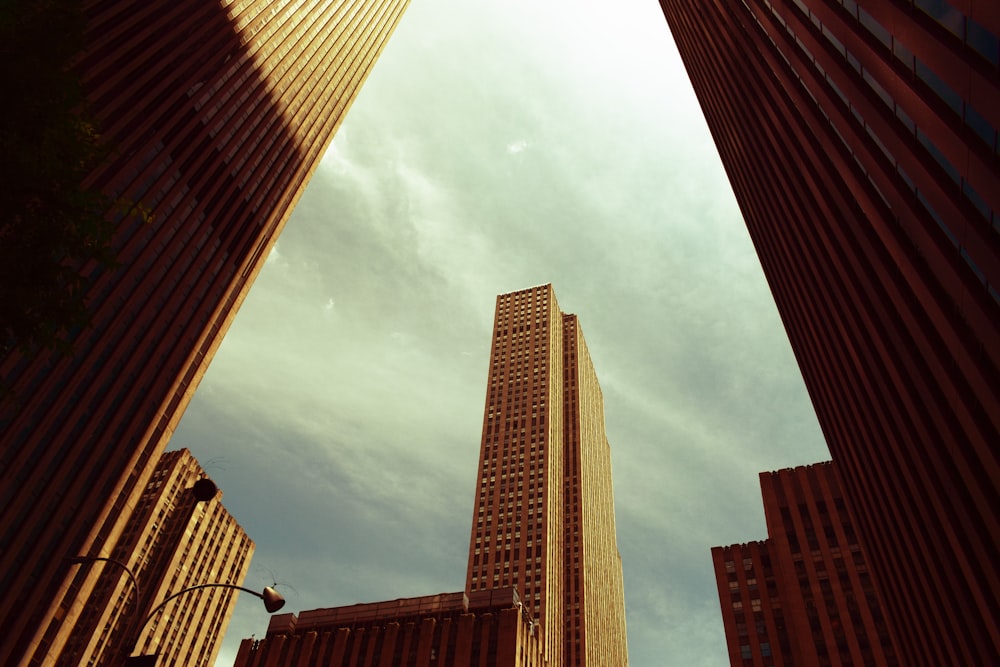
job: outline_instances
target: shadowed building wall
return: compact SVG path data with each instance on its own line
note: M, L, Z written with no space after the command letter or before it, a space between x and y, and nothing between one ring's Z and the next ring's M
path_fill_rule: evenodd
M222 491L207 501L198 502L193 490L195 484L206 477L205 472L187 449L163 453L111 556L128 566L137 579L138 592L123 569L107 567L86 602L56 663L60 665L117 665L127 654L135 637L135 654L160 654L160 664L213 665L239 592L228 588L208 588L186 593L157 613L143 629L142 635L130 635L157 605L173 593L195 585L213 583L241 585L249 567L255 544L221 504Z
M696 3L660 0L708 123L773 293L866 548L903 664L928 666L990 664L1000 655L1000 521L994 508L1000 506L1000 170L997 129L1000 123L1000 4L994 2L926 0L857 3L852 0L756 0Z
M851 665L886 667L900 664L890 638L864 554L847 511L833 466L830 462L760 474L769 539L711 549L731 665L735 667L783 667L821 665L844 667Z
M228 0L149 3L126 0L95 0L82 6L87 20L86 48L74 63L102 132L115 149L111 163L91 176L87 184L152 209L151 223L118 211L114 247L121 266L110 270L84 265L93 326L68 333L71 354L13 355L0 361L0 370L13 395L0 406L0 586L6 593L0 601L0 664L48 663L60 650L71 622L102 568L68 569L61 559L75 554L108 556L203 373L307 181L405 8L406 0L342 0L338 1Z

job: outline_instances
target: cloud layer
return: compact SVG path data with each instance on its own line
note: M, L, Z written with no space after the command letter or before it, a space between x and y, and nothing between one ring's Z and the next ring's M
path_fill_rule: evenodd
M726 656L709 547L764 537L757 472L824 459L826 451L781 325L704 121L655 3L421 1L412 4L317 172L207 374L172 443L191 448L225 492L224 503L258 543L248 587L284 582L291 611L455 590L463 588L495 294L552 281L561 306L579 317L605 394L608 436L612 444L619 542L624 566L631 665L725 665ZM243 599L238 607L219 665L231 664L240 638L265 633L267 620L251 599Z

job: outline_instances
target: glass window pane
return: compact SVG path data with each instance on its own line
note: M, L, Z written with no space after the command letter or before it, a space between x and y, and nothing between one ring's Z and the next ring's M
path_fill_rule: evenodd
M917 131L917 138L953 181L958 184L960 180L960 176L957 170L925 133L918 128Z
M908 70L913 71L914 67L914 57L912 53L899 39L893 38L893 52L895 56Z
M925 83L949 106L958 113L962 115L962 99L958 94L924 63L918 59L916 62L916 75Z
M1000 39L994 34L977 22L971 19L967 19L967 44L991 63L995 66L1000 65Z
M980 213L986 220L990 220L990 210L989 206L969 183L963 179L963 191L966 196L973 204Z
M859 19L862 25L875 37L888 48L891 48L891 37L889 31L886 29L861 7L859 7Z
M990 122L981 115L970 105L966 103L965 110L965 121L968 126L986 143L990 150L993 150L995 145L996 132Z
M941 25L960 39L964 39L964 35L965 15L959 10L952 6L945 0L915 0L915 6L920 9L933 18Z

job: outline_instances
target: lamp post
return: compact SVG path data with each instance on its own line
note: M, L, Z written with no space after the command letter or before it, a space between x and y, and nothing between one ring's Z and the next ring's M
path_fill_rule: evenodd
M66 559L71 564L90 564L96 562L110 563L123 570L129 576L135 599L119 612L123 627L121 631L116 633L113 642L104 647L112 654L121 655L120 659L113 660L114 664L154 666L157 660L157 655L129 657L138 643L142 632L153 618L158 613L171 601L183 594L205 588L217 587L241 590L261 599L270 614L283 607L285 601L273 587L267 587L260 593L234 584L213 582L191 586L170 594L158 604L142 595L137 578L127 564L115 558L96 556L74 556ZM194 482L185 492L191 494L171 510L170 521L173 526L184 526L192 518L196 505L216 498L219 490L211 479L204 477ZM149 566L156 576L157 567L165 565L171 553L170 548L164 548L151 555Z
M226 588L240 590L261 599L268 613L274 613L284 606L285 600L272 586L265 587L261 593L238 585L225 583L206 583L188 587L171 594L154 607L149 612L133 630L135 620L128 624L125 637L125 665L129 667L153 667L159 654L131 656L143 630L156 614L177 597L190 592L206 588ZM132 584L137 602L141 602L140 590L135 575L125 563L115 559L104 557L75 556L67 559L70 564L89 564L95 562L106 562L116 565L126 572Z
M154 667L159 654L131 656L136 644L144 629L154 616L170 602L179 596L196 590L213 587L228 588L243 591L261 599L268 613L274 613L284 606L286 600L272 587L265 587L261 593L234 584L214 583L206 583L185 588L168 596L148 613L139 626L128 639L128 645L126 651L129 655L126 659L125 663L127 667Z

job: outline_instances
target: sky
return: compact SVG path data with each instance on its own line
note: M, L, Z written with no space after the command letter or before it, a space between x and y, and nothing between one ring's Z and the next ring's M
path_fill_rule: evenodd
M770 293L697 102L656 1L414 0L354 104L222 344L170 444L189 448L224 492L223 503L257 543L246 586L256 590L277 582L290 612L461 590L464 585L496 294L552 282L561 308L579 317L603 391L614 478L618 542L623 564L631 666L724 666L728 661L709 549L766 537L757 473L830 458ZM264 636L269 618L257 599L242 595L217 664L232 665L241 637Z

